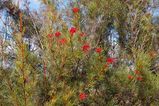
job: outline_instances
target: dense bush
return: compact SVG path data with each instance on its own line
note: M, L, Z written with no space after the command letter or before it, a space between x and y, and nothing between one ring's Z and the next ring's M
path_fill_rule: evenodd
M94 0L89 4L87 0L81 1L88 9L88 21L84 24L90 24L88 30L86 25L80 23L82 19L86 18L82 13L82 9L75 5L71 8L71 12L68 13L72 19L71 23L71 27L68 27L61 17L53 4L44 0L45 8L41 14L40 19L36 17L31 17L30 22L27 27L25 24L27 23L25 13L19 12L18 23L14 22L15 27L18 31L13 32L13 40L16 44L13 51L15 55L15 57L9 61L13 61L13 67L6 68L0 67L0 105L5 106L58 106L102 106L155 106L159 105L159 78L158 73L152 73L152 66L157 57L156 52L153 51L153 44L151 36L154 32L150 14L145 13L141 11L147 5L143 3L143 7L138 6L135 2L126 2L118 0L115 3L114 0L101 0L101 4ZM120 51L115 51L119 54L114 56L113 52L111 42L107 37L111 33L107 33L112 29L111 28L117 30L119 34L119 41L115 41L121 46ZM36 53L30 49L30 45L25 42L24 39L28 30L29 24L34 32L30 37L32 39L38 42L37 49L40 50ZM10 54L3 52L2 57L7 59L11 58ZM135 35L132 36L128 36L130 40L126 41L126 36L125 32ZM127 61L133 62L133 70L128 66ZM95 23L99 16L103 17L101 23ZM130 14L134 10L139 10L135 13L136 19ZM9 44L9 40L2 46L5 47ZM92 26L94 31L89 29ZM141 17L140 13L142 13L144 17ZM136 20L140 22L130 21L132 20ZM123 11L129 13L123 14ZM112 7L108 6L112 3ZM90 22L94 22L93 26ZM123 15L123 18L120 13L120 11ZM104 11L107 10L105 15Z

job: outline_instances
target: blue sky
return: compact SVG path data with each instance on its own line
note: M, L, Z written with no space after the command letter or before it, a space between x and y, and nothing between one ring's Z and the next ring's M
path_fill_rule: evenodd
M30 9L33 10L38 10L40 7L40 3L41 5L40 0L29 0L30 4ZM66 6L68 4L69 0L59 0L60 1L58 5L58 9L63 9L65 5ZM19 0L21 1L23 0ZM58 1L58 0L57 0L57 1Z
M28 0L30 3L30 9L33 10L38 10L40 7L40 0ZM20 8L22 8L23 4L24 3L20 2ZM24 0L19 0L22 1ZM16 1L17 1L18 0L16 0Z
M31 9L39 10L37 9L40 7L40 3L39 0L28 0L30 1L30 5Z
M37 10L37 12L40 7L40 1L38 0L29 0L30 4L30 9L33 10ZM1 15L3 22L4 20L4 15L6 13L2 11L0 14L0 17ZM23 8L23 4L24 3L20 2L24 0L19 0L19 4L20 8ZM2 31L2 29L3 25L1 19L0 21L0 31ZM13 0L15 3L16 5L18 2L18 0Z
M40 0L28 0L30 3L30 9L33 10L38 10L38 9L40 6ZM14 0L12 1L16 4L18 4L18 1L19 1L19 4L20 8L23 8L24 5L23 0L18 0Z
M40 1L42 0L28 0L30 3L29 8L31 11L35 11L40 12L37 10L39 10L41 3ZM58 9L61 10L65 8L63 7L67 5L69 0L58 0L60 1L57 6ZM24 4L23 0L18 0L14 0L12 1L16 4L18 4L18 1L19 1L19 6L22 10L24 6ZM0 16L1 16L4 21L4 13L6 12L1 12ZM0 21L0 31L1 31L3 26L2 21Z

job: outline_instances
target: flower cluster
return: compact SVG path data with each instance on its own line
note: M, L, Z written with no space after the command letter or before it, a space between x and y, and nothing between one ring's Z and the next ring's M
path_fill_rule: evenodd
M59 37L61 34L62 33L57 31L55 34L56 37Z
M60 45L61 43L63 45L67 43L67 38L60 38L62 35L63 34L59 31L57 31L53 34L48 34L48 38L51 39L54 35L57 39L58 37L58 41ZM91 48L90 44L86 43L84 45L83 43L82 50L82 51L86 53L90 51L91 49ZM77 30L77 28L75 27L71 27L69 30L69 32L71 36L71 37L76 34ZM95 47L95 52L99 54L103 53L102 52L102 48L98 47L96 49ZM87 35L83 32L82 32L78 35L81 37L85 37ZM111 64L111 62L112 64L114 60L110 59L112 58L108 58L107 62Z
M72 27L71 27L69 31L70 31L71 36L72 36L76 33L77 29L78 28Z
M103 58L102 55L103 50L102 47L92 47L90 43L87 42L89 41L84 41L86 40L85 38L87 37L85 32L80 31L82 32L79 31L81 30L74 26L70 28L69 27L68 32L69 34L65 36L64 36L62 32L58 31L57 31L52 34L53 33L49 34L48 33L48 38L51 39L55 39L53 40L57 41L57 44L64 45L70 42L70 43L75 42L76 38L76 37L83 40L80 44L80 47L81 53L86 53L86 54L90 52L91 51L93 51L94 54L96 54L96 56L101 57L98 59L102 59ZM107 57L105 62L107 63L103 66L106 67L103 69L106 69L110 64L114 64L116 62L116 58L109 57L108 59ZM79 94L79 100L82 101L86 100L88 96L87 94L82 92L82 93ZM73 13L77 13L79 12L79 8L74 8L72 9ZM80 39L79 43L81 41ZM78 36L75 35L80 35Z
M72 8L73 13L78 13L80 9L76 7Z
M96 53L100 53L99 54L102 52L102 48L99 47L95 49Z
M90 48L89 44L85 44L82 46L82 50L85 52L87 52L91 49Z
M112 64L116 62L116 58L107 58L106 61L108 64Z
M82 101L86 99L87 98L87 94L83 93L80 93L79 95L79 99Z

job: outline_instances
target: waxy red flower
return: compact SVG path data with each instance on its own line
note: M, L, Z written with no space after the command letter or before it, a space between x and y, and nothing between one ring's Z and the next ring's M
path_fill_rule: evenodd
M136 74L140 74L140 71L136 70L133 72Z
M81 101L86 99L87 98L87 94L83 93L80 93L79 96L79 98Z
M142 81L144 79L140 76L138 76L137 79L138 81Z
M131 79L129 80L133 79L133 76L132 75L128 75L128 79Z
M60 44L66 44L67 43L67 39L65 38L61 38L59 41Z
M79 8L75 7L73 9L72 7L72 11L75 13L78 13L79 12Z
M57 31L55 34L56 37L59 37L61 34L62 33Z
M74 32L75 34L77 30L75 27L71 27L69 31L70 31L71 36L73 36Z
M85 44L82 46L82 50L85 52L87 52L91 49L90 48L89 44Z
M96 53L101 53L102 52L102 48L99 48L99 47L95 49Z
M108 58L107 57L106 62L110 64L114 63L116 59L114 58Z

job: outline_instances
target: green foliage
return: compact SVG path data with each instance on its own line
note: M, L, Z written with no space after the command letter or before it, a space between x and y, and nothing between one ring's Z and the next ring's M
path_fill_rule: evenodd
M151 22L151 15L143 12L142 10L146 8L148 1L137 1L109 0L94 0L92 1L86 0L79 2L84 4L88 10L87 18L89 23L93 23L94 26L89 25L92 29L85 32L84 28L80 26L81 20L83 19L82 12L72 12L72 20L70 23L76 28L74 29L68 28L56 9L53 2L49 1L43 0L47 10L42 11L41 16L42 20L39 19L41 27L38 26L38 30L37 31L35 22L29 31L36 33L36 37L38 42L38 46L40 57L28 49L28 45L23 41L23 37L28 31L24 30L26 26L23 27L23 32L14 32L13 40L16 42L16 57L12 60L14 64L14 68L10 68L6 69L2 68L0 70L0 105L5 106L60 106L77 106L75 105L84 106L106 106L104 105L113 106L123 106L158 105L159 98L157 97L159 92L159 78L158 74L153 74L151 71L151 66L154 61L149 52L152 48L153 39L151 35L154 27ZM113 58L109 58L108 51L111 46L101 44L105 41L100 37L105 35L105 32L109 32L113 28L119 33L119 45L121 48L120 53L128 56L123 57L119 55L114 61ZM130 70L127 64L121 63L123 58L125 63L127 59L133 61L135 70ZM110 33L106 33L106 41L109 43L108 37ZM96 23L97 20L101 17L101 23ZM7 58L7 54L3 53L3 58ZM96 35L96 40L91 36ZM127 52L128 48L131 52ZM127 36L129 39L125 40ZM28 24L32 26L32 23Z

